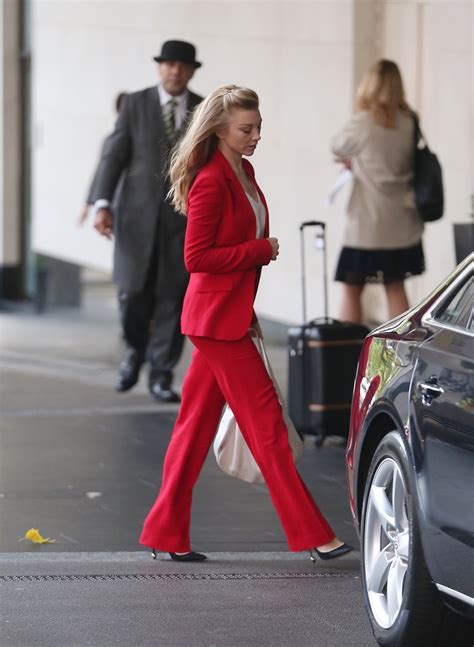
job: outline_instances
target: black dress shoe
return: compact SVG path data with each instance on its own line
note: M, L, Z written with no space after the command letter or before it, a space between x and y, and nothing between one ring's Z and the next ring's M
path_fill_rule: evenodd
M131 351L121 363L118 372L115 383L115 390L119 392L124 392L129 390L138 382L140 370L143 363L143 359L135 353Z
M150 381L149 388L151 395L158 401L166 403L180 403L180 396L167 385L164 385L159 379L154 381Z
M320 551L316 548L314 549L321 560L328 560L337 558L352 551L353 551L353 547L345 543L342 544L342 545L332 550L328 551ZM310 557L311 561L315 562L317 558L315 558L312 550L310 550Z
M200 562L206 560L207 556L203 554L191 551L191 552L183 554L169 553L172 560L182 562ZM156 551L153 547L152 552L152 558L156 559L157 555Z

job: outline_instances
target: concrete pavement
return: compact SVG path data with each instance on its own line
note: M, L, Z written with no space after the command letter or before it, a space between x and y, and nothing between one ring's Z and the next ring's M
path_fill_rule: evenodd
M25 313L5 313L0 316L1 351L0 518L0 594L2 601L0 644L13 647L52 645L332 645L374 645L362 605L357 552L332 564L312 565L304 554L288 554L284 537L264 486L251 486L225 476L209 455L195 494L192 533L194 547L210 554L208 563L195 565L174 564L166 556L154 562L136 543L141 524L159 485L161 464L178 407L162 406L149 399L145 374L136 389L126 394L116 394L111 388L121 351L113 287L99 284L88 289L82 310L47 313L39 317ZM333 443L319 450L309 438L299 470L339 536L358 546L347 506L343 465L344 447ZM270 346L270 359L283 389L286 385L286 348ZM40 546L18 540L32 526L57 542ZM189 347L177 371L178 387L189 360Z
M0 573L18 573L14 578L0 575L0 592L2 599L2 647L15 647L31 645L98 647L115 646L211 647L215 646L270 647L366 647L372 644L367 620L360 607L360 581L357 573L342 561L330 568L313 567L301 557L279 552L260 553L210 553L207 564L184 565L162 560L154 562L143 553L85 554L55 554L39 559L35 556L7 557L0 562Z

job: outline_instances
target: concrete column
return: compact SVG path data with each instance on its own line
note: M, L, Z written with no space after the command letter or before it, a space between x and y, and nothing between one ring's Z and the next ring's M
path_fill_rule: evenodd
M20 3L15 0L4 0L0 4L0 132L0 298L18 298L22 292L20 179L21 161L21 106L20 45Z

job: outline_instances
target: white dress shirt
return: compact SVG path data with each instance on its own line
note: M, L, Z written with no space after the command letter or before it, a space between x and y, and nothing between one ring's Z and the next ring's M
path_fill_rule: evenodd
M175 116L175 129L178 130L181 126L186 116L187 110L187 104L188 92L186 89L180 96L172 96L160 85L158 85L158 91L161 108L163 113L167 110L167 104L172 100L176 101Z

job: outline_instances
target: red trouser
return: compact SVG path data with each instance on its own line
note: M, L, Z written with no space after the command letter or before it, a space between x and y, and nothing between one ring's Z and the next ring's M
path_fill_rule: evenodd
M166 552L186 552L191 550L189 533L190 527L192 492L215 435L224 404L228 402L236 418L242 433L261 470L285 532L290 550L301 551L330 542L334 538L334 534L296 470L288 440L288 434L282 415L281 407L272 382L251 337L248 335L238 341L223 341L200 337L189 337L196 348L182 388L182 403L164 461L162 483L159 495L145 521L140 543Z

